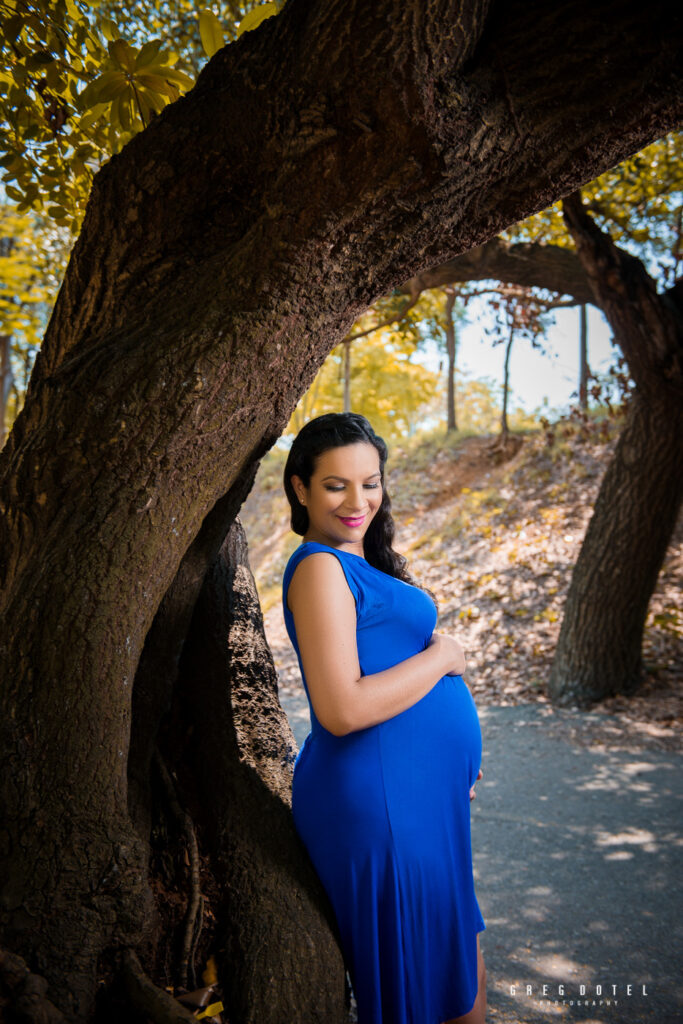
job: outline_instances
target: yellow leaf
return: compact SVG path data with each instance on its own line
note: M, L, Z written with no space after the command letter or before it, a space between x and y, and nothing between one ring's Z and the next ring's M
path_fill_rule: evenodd
M97 103L97 105L90 110L89 110L79 119L78 126L80 131L85 131L93 125L104 112L107 108L107 104L101 103Z
M116 79L112 79L105 83L99 90L97 95L98 101L101 103L114 100L118 96L122 94L128 87L128 83L123 73L118 71Z
M179 95L178 91L175 86L168 83L163 77L152 74L144 73L137 76L137 81L143 86L157 93L168 96L173 100L177 99Z
M101 29L106 39L113 42L115 39L119 38L120 34L115 23L111 19L103 18L100 22Z
M160 72L166 80L169 80L183 86L187 89L192 89L196 83L187 74L174 68L160 68Z
M265 20L269 17L278 14L277 4L271 2L267 2L253 8L249 12L240 22L237 28L236 34L238 38L245 31L253 30Z
M221 24L215 14L211 11L205 9L200 11L198 16L200 35L202 46L208 57L212 57L224 44L224 38Z
M135 60L135 66L136 70L146 67L156 62L158 58L158 52L162 44L162 39L152 39L145 43L137 54Z
M121 38L118 38L108 44L108 49L110 54L122 67L131 72L135 71L135 57L133 49L127 41Z
M112 99L109 118L110 128L120 128L121 126L120 106L121 96L118 95Z
M202 974L202 979L205 985L209 986L217 983L218 978L215 957L211 956L208 961L205 969Z
M196 1019L198 1020L217 1015L224 1010L223 1003L219 1001L211 1004L204 1009L201 1013L197 1014Z
M129 103L129 96L123 95L118 98L119 108L119 115L122 128L126 132L130 131L132 122L131 113Z
M144 90L144 95L148 104L157 114L161 112L166 105L166 101L162 95L151 90ZM142 87L138 92L142 96Z
M138 92L137 97L139 105L139 111L145 125L149 125L152 119L152 116L154 109L148 101L143 89L139 89Z

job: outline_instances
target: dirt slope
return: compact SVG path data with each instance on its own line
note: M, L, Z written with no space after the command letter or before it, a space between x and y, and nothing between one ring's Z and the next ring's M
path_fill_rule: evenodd
M645 678L637 696L609 698L587 712L552 707L545 688L571 572L614 441L579 440L578 435L557 438L550 448L541 432L514 437L504 451L493 437L438 438L391 447L386 483L396 524L395 548L408 557L411 574L434 592L439 604L438 629L458 636L466 649L468 666L465 678L479 706L539 702L548 714L548 728L558 728L585 744L679 749L683 730L683 616L679 602L683 586L683 522L681 518L650 605L644 645ZM298 665L285 630L281 607L281 579L287 559L300 540L289 528L289 509L281 484L286 453L273 449L263 461L255 486L240 514L249 540L250 559L264 610L266 632L285 692L301 690Z

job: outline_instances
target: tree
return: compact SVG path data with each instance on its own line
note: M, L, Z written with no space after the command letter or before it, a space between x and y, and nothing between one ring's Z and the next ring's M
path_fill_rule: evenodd
M527 338L536 349L541 347L540 338L544 336L547 328L547 321L543 316L556 304L551 300L547 301L537 296L531 289L520 286L499 286L493 293L491 304L494 314L494 326L485 329L486 333L493 335L494 344L505 344L502 393L503 398L500 422L500 438L496 445L504 449L507 445L509 436L508 414L510 363L512 349L515 338L519 336Z
M4 387L0 396L0 449L4 442L6 429L11 425L21 406L34 358L39 346L68 257L68 248L65 242L65 232L34 213L17 214L6 205L0 205L0 338Z
M74 0L48 4L26 0L5 0L0 33L0 147L8 197L17 201L19 213L34 207L77 235L94 175L105 160L114 154L184 92L191 88L202 64L229 39L235 39L277 12L282 0L258 4L246 13L239 2L227 0L223 22L211 10L197 10L186 0L158 3L153 0L97 0L95 12L81 9Z
M500 278L514 290L532 285L571 295L573 301L591 301L604 311L637 385L630 397L625 428L601 486L594 513L573 575L559 642L549 681L549 690L555 702L587 705L608 695L634 692L642 677L641 648L647 609L680 507L683 458L680 426L681 391L678 370L681 360L679 250L681 134L654 143L647 158L642 153L607 173L587 189L590 205L611 228L609 234L583 212L580 189L564 207L565 238L554 223L554 207L536 216L536 227L521 225L520 235L538 234L533 242L496 239L406 283L404 288L413 298L424 287L442 286L447 281ZM665 288L659 293L643 262L615 244L615 239L641 251ZM537 240L544 232L553 239L552 245ZM629 202L636 207L629 221L627 212ZM505 366L514 330L510 328ZM631 561L626 577L623 565Z
M348 337L330 353L317 374L313 383L296 407L287 428L287 433L296 433L308 419L326 412L349 408L368 417L381 435L389 439L405 436L425 406L434 396L438 383L438 376L420 364L412 362L413 347L400 333L394 332L387 337L383 331L373 331L361 341L351 342ZM346 362L348 350L352 349L352 370L350 375ZM346 401L352 393L352 401Z
M598 304L604 309L626 359L636 386L628 402L626 421L601 486L572 577L549 683L550 694L560 702L588 702L616 692L633 692L641 682L641 647L647 609L683 501L683 279L661 295L640 261L619 249L591 220L577 192L563 200L564 214Z
M216 602L226 589L213 587L197 615L203 624L214 607L222 654L216 672L231 686L222 711L234 714L237 686L247 706L238 726L240 742L227 744L212 718L214 706L199 688L193 713L203 732L202 759L216 771L204 785L169 737L184 693L179 663L205 580L214 580L221 549L233 601L249 590L249 573L223 542L249 489L260 458L275 442L324 358L374 300L428 267L444 262L566 194L673 127L681 117L681 83L668 7L621 4L617 18L610 4L478 3L317 5L291 0L280 14L213 55L188 94L170 104L99 171L20 413L0 457L0 533L3 637L0 652L0 776L4 829L0 847L1 939L49 981L53 1000L71 1021L87 1020L93 1009L98 968L114 972L118 951L133 949L157 980L161 950L172 947L173 928L152 913L155 901L149 867L153 828L165 806L150 768L155 747L174 759L182 801L193 810L205 870L211 874L219 975L226 980L227 1013L237 1021L280 1022L295 1003L299 1021L344 1019L343 974L338 948L323 927L326 907L307 875L286 806L292 758L255 621L242 618L226 632ZM211 799L224 788L241 799L235 846L221 842ZM259 890L263 833L277 807L280 825L263 854L275 885Z

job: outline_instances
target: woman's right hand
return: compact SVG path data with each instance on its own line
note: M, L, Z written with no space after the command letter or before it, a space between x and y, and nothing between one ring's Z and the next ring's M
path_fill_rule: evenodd
M443 659L444 669L444 675L462 675L466 670L466 663L464 650L461 644L453 637L444 633L440 633L435 631L432 635L429 646L436 644Z

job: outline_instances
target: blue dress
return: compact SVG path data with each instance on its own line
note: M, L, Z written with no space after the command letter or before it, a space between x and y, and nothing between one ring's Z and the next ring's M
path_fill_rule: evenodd
M357 1001L359 1024L439 1024L470 1011L478 990L476 934L486 928L475 894L472 866L469 792L481 765L482 737L475 702L462 676L443 676L419 701L388 720L339 737L326 730L315 716L303 671L292 614L287 605L287 588L297 565L309 553L331 551L340 562L356 604L358 655L362 676L382 671L426 648L437 623L437 611L429 594L370 565L362 556L308 540L292 552L283 576L283 608L286 627L297 655L310 708L311 728L295 760L291 802L294 824L330 900L338 922L344 956Z

